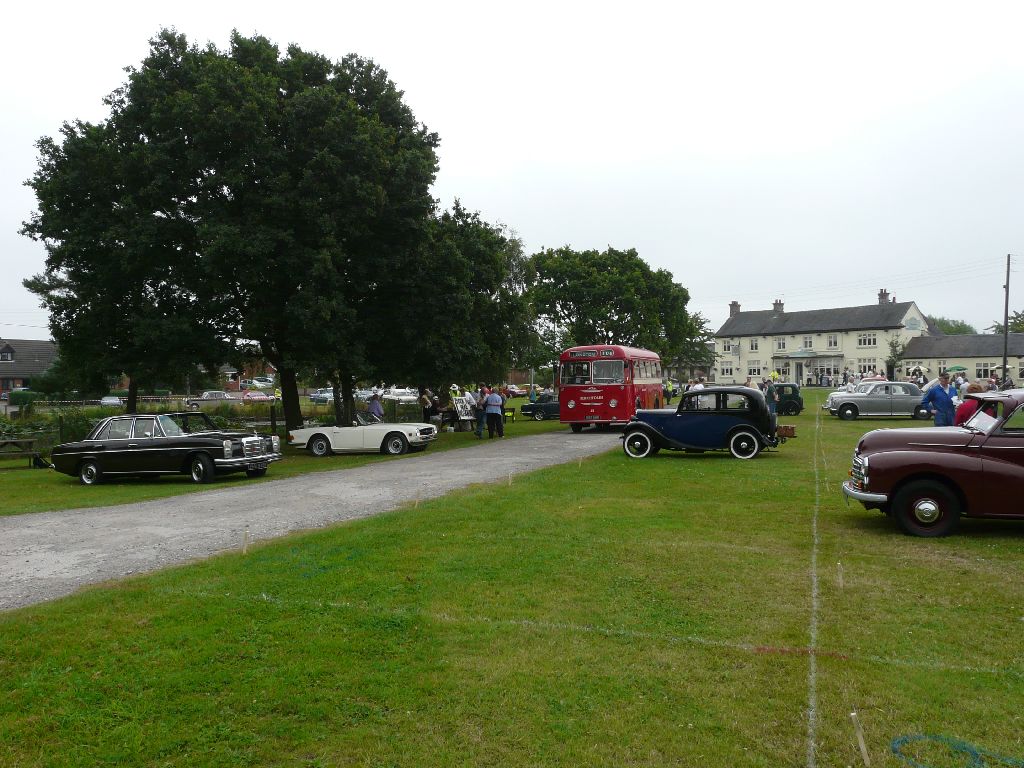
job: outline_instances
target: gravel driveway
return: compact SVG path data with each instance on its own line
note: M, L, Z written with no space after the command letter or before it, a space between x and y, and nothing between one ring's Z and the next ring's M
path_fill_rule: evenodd
M414 500L432 498L472 484L505 480L510 472L517 474L607 451L618 445L618 434L603 432L572 434L567 431L513 439L485 441L464 449L422 454L352 469L309 474L272 482L259 483L134 504L0 517L0 611L65 596L82 586L199 559L224 550L241 548L247 526L251 540L269 539L296 530L315 528L389 511Z

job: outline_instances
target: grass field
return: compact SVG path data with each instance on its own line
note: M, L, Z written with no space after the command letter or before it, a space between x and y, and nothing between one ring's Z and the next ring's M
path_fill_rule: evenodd
M1021 766L1024 759L1024 578L1024 525L965 521L958 536L939 540L904 538L884 516L844 504L839 491L856 437L873 426L910 426L910 422L820 421L814 404L796 422L798 439L746 463L718 454L668 455L632 462L617 452L517 478L512 485L477 486L429 503L149 576L93 589L62 601L0 615L0 766L148 765L203 766L863 766L850 711L857 711L872 766ZM926 733L934 739L898 741Z
M0 469L0 516L64 509L102 506L155 499L234 485L268 481L313 472L349 468L379 461L401 461L405 457L394 457L375 454L354 454L315 458L307 452L283 445L285 460L271 465L264 479L248 479L244 472L218 477L212 485L195 485L187 475L167 475L154 478L107 479L98 486L82 487L77 478L51 471L27 469L25 459L5 459ZM537 422L521 418L506 424L506 438L536 434L565 428L556 421ZM478 441L472 432L441 432L436 440L427 450L434 452L473 446Z

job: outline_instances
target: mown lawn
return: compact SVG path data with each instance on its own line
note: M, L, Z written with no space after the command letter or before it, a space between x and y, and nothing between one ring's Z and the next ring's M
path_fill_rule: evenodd
M144 577L0 616L0 765L305 766L863 766L849 712L858 712L872 766L1021 766L1024 707L1024 524L965 522L958 537L940 540L909 539L881 515L843 504L839 491L856 437L879 422L821 420L813 407L796 419L799 438L751 462L719 455L668 455L632 462L617 452L517 478L512 485L477 486L430 503ZM945 738L900 745L910 763L892 753L893 740L919 734ZM976 762L964 749L984 750L1007 759Z
M0 466L0 516L54 510L102 506L143 501L233 485L267 481L313 472L349 468L379 461L399 461L406 457L393 457L376 454L354 454L315 458L307 452L283 445L285 460L271 465L264 479L248 479L244 472L218 477L212 485L194 485L187 475L168 475L155 478L139 478L107 479L100 486L82 487L77 478L47 470L28 469L24 460L5 459ZM567 428L554 421L535 422L522 417L506 424L506 439ZM478 441L472 432L441 432L436 440L427 450L433 452L468 447Z

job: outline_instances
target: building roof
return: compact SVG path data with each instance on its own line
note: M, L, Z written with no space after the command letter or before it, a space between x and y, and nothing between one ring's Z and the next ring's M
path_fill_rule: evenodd
M1004 340L1002 334L959 334L934 337L916 337L908 341L903 357L907 359L930 359L975 358L1002 359ZM1008 355L1014 357L1024 357L1024 333L1010 333L1008 337Z
M0 361L0 377L6 378L15 377L29 377L41 374L47 371L57 356L57 347L53 341L44 340L0 339L0 352L13 352L13 361Z
M900 328L907 313L914 304L913 302L886 302L854 307L822 309L791 312L768 310L739 312L728 318L715 335L719 337L794 334L817 332L837 332L857 330ZM929 322L927 331L936 335L942 333Z

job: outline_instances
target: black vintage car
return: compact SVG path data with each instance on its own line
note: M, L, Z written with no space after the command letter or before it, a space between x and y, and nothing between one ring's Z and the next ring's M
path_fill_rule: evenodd
M266 475L268 464L282 458L279 437L236 431L219 430L203 412L183 412L154 415L122 415L103 419L83 441L60 444L53 449L51 459L56 470L79 478L86 486L99 483L105 475L113 476L188 473L195 483L210 483L216 475L244 471L252 478Z
M549 394L540 394L535 403L526 403L520 407L520 411L521 415L540 421L547 419L559 419L559 403L556 396Z
M640 410L624 428L623 445L625 454L633 459L653 456L662 448L692 452L727 450L738 459L752 459L764 448L778 446L785 438L778 436L775 418L769 411L763 394L755 389L740 386L693 389L683 394L677 408Z

